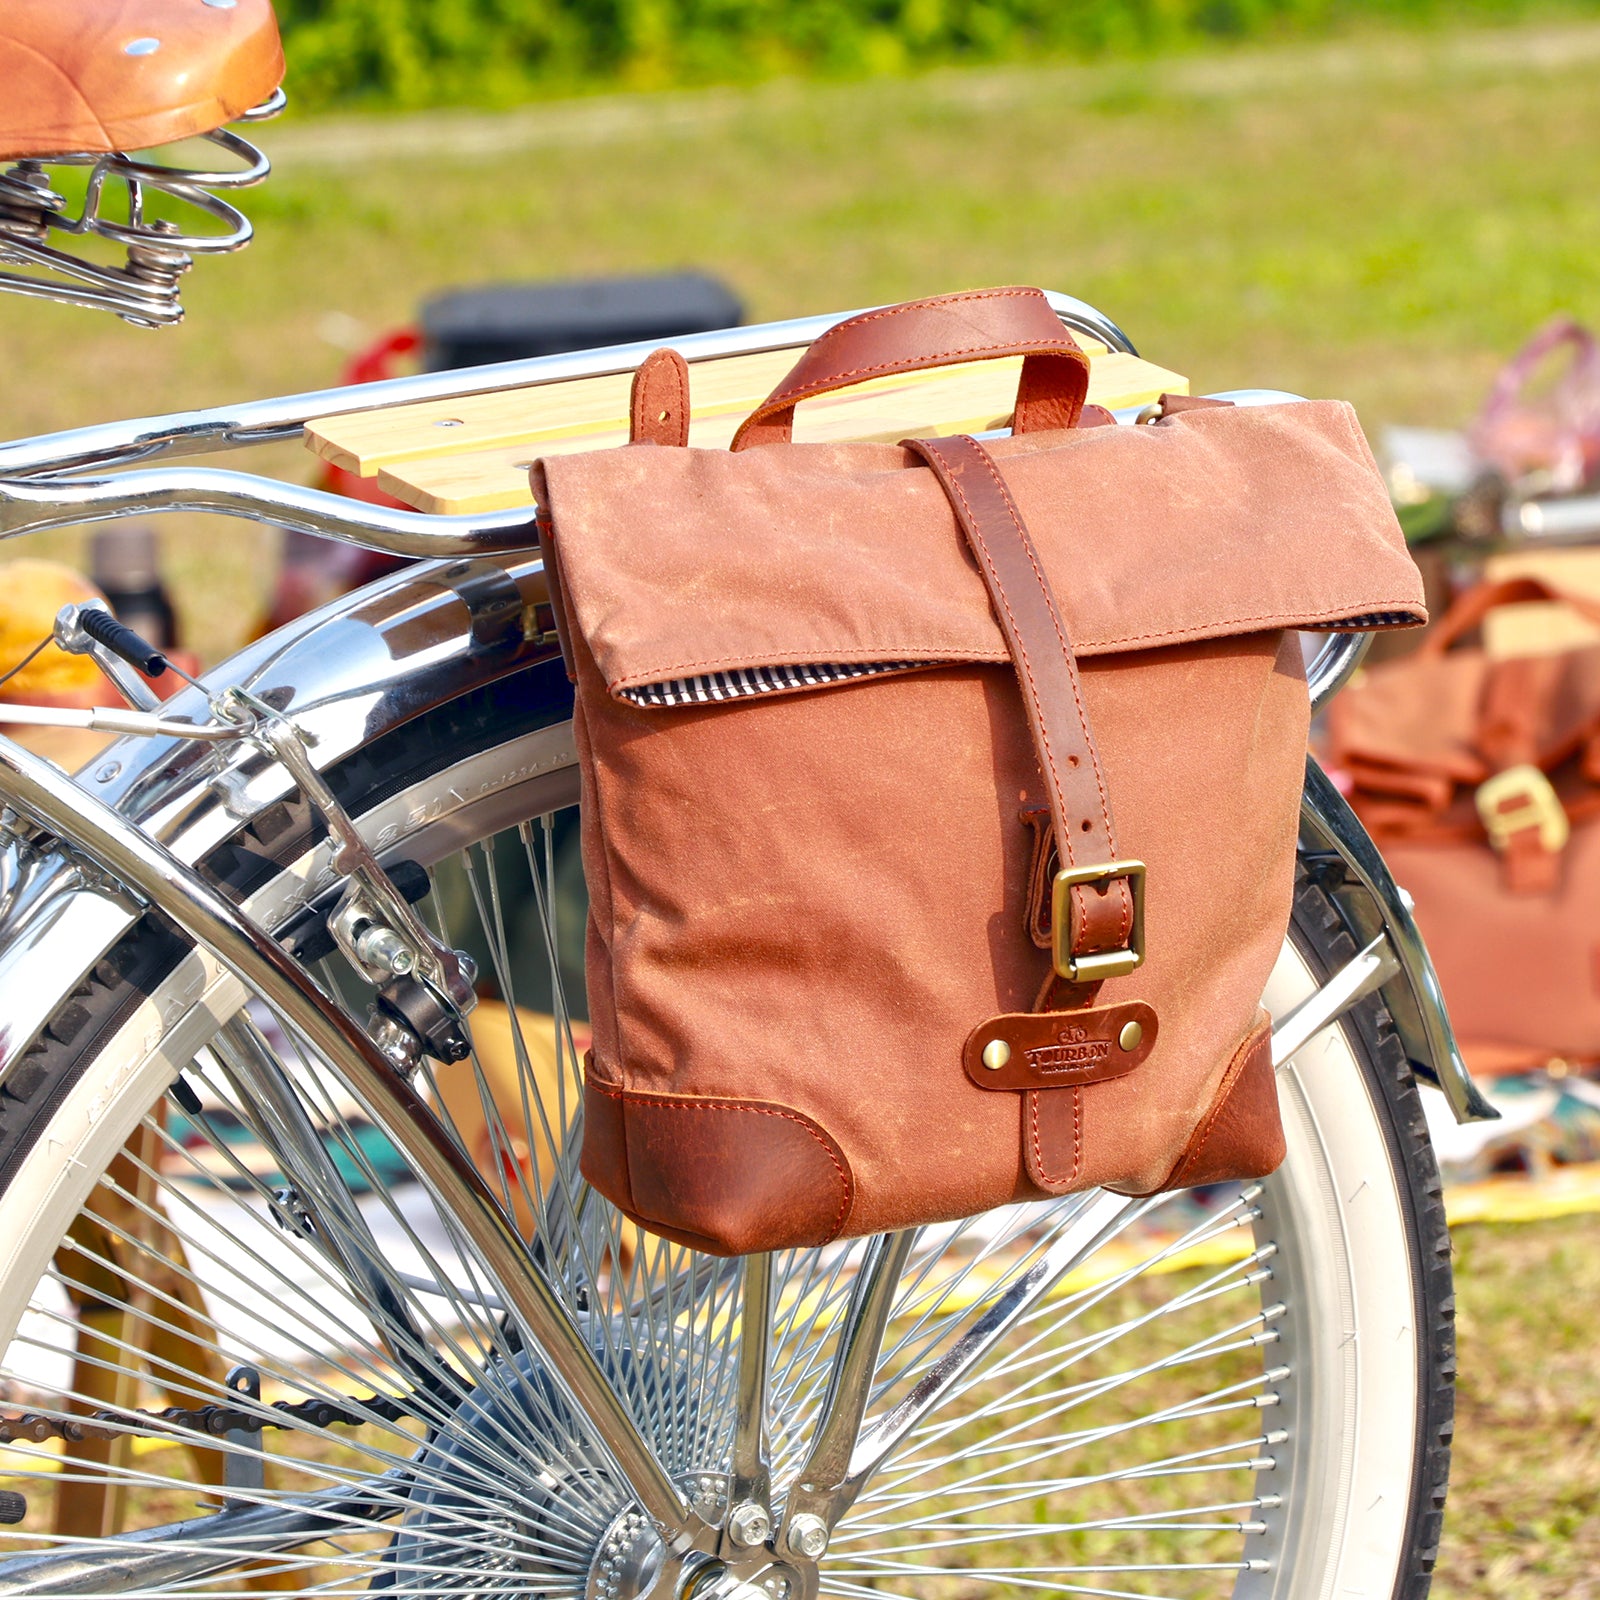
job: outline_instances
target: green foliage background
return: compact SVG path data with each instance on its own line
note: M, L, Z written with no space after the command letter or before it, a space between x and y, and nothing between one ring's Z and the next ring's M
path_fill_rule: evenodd
M947 63L1142 54L1217 39L1273 38L1331 31L1372 22L1511 21L1534 13L1600 13L1598 0L277 0L290 60L290 85L296 105L506 105L536 89L649 88L805 74L852 77L894 74Z

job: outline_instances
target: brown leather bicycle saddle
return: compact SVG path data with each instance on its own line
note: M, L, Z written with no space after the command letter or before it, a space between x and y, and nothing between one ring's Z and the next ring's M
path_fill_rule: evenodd
M265 100L280 83L284 62L270 0L4 0L0 5L0 159L141 149L211 131Z

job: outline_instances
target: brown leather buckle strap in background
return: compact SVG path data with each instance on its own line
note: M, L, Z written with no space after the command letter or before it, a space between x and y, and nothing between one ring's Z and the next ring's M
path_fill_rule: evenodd
M1053 934L1055 971L1070 982L1092 983L1129 972L1142 961L1143 864L1121 859L1114 833L1109 795L1088 721L1074 655L1063 620L1023 519L990 454L974 438L958 437L902 441L932 468L976 557L1015 668L1046 789L1062 869L1055 880Z

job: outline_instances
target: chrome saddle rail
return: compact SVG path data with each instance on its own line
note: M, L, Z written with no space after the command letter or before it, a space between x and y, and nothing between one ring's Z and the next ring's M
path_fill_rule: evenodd
M179 282L199 255L230 253L248 245L253 231L245 215L217 191L230 192L260 183L271 168L258 147L226 127L191 136L185 143L207 145L210 159L202 166L175 165L122 152L77 152L0 162L0 263L29 269L24 272L0 271L0 291L114 313L135 326L159 329L183 321ZM98 239L122 248L126 258L120 267L93 261L50 242L58 237L68 240ZM84 195L74 216L66 198L53 187L51 168L85 168ZM282 110L286 98L281 89L236 121L242 125L268 120ZM187 224L147 215L148 202L158 198L189 220Z

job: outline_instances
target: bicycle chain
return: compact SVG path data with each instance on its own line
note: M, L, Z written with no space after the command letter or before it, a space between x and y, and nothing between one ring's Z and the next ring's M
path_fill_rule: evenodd
M279 1401L270 1408L273 1416L216 1403L197 1408L170 1407L158 1412L101 1410L84 1417L57 1418L32 1411L13 1416L0 1414L0 1445L23 1441L40 1443L58 1438L69 1443L91 1438L117 1438L129 1429L194 1432L219 1437L234 1432L258 1433L268 1428L285 1428L307 1424L322 1428L338 1425L358 1426L376 1419L393 1422L406 1418L410 1409L390 1398L375 1394L344 1404L313 1398L297 1403Z

